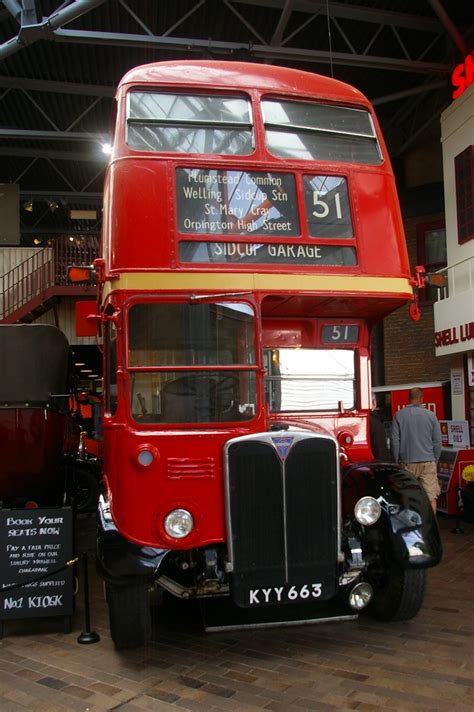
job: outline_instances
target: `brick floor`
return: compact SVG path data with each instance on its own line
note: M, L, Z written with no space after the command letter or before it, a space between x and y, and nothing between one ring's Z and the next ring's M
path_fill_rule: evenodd
M79 645L76 638L83 628L82 596L79 591L72 635L63 634L59 620L12 621L5 625L6 635L0 642L0 712L65 712L102 712L113 709L122 712L152 712L269 710L276 712L355 710L370 712L385 710L428 712L474 712L474 565L474 525L463 524L464 534L453 534L454 520L440 519L445 552L443 564L429 573L428 591L423 610L412 622L381 624L362 616L359 621L312 626L204 634L197 607L174 608L154 624L154 640L143 649L119 654L115 651L108 630L107 612L100 581L95 577L91 562L92 626L102 636L99 644ZM80 520L79 550L90 549L93 560L93 517Z

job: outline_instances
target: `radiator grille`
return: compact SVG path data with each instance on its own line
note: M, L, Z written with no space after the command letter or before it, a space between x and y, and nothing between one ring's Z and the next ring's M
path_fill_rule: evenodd
M233 563L233 594L235 602L242 606L248 605L250 590L272 587L309 586L314 583L321 583L323 592L319 600L327 599L335 594L337 575L338 531L338 498L337 449L333 439L308 436L289 437L292 443L288 453L279 454L270 434L232 441L227 447L227 514L231 554ZM276 600L259 601L257 603L270 604Z

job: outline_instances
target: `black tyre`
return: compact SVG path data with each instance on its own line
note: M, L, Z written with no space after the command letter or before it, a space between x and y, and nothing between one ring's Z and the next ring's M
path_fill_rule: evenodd
M109 608L109 617L111 636L117 649L120 650L140 647L146 644L149 638L151 626L150 606L147 583L142 580L138 580L123 586L107 584L106 588L107 600Z
M74 474L75 485L74 486L74 493L76 508L77 513L94 512L97 505L99 486L97 475L93 470L86 467L76 467Z
M367 613L380 621L397 621L408 620L416 616L423 603L426 586L426 569L403 569L393 561L385 571L369 571L368 578L374 590L373 598L367 609Z

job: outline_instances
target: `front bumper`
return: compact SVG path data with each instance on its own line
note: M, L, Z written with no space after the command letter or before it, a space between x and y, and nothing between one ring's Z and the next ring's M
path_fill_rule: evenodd
M113 520L110 510L110 505L104 493L99 496L98 509L97 566L100 574L107 582L116 584L127 580L131 577L144 577L151 580L157 577L160 568L169 551L150 547L145 547L132 543L120 534Z

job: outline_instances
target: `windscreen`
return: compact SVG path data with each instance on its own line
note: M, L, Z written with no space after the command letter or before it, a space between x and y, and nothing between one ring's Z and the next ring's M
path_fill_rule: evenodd
M247 420L253 417L256 411L256 373L255 318L252 308L243 302L225 303L142 303L131 306L128 319L128 365L130 372L130 401L133 420L145 423L205 423Z
M274 155L281 158L293 158L312 161L317 160L347 163L379 164L383 161L371 116L368 111L352 108L304 102L297 102L269 99L262 102L268 150Z
M272 412L296 412L337 411L341 400L345 409L352 409L355 405L356 382L355 377L355 352L351 349L315 349L276 348L265 351L265 359L267 371L266 388L267 401Z
M254 143L250 101L244 97L200 95L133 91L128 94L127 123L127 143L131 148L142 151L202 154L233 155L248 155L253 151Z

